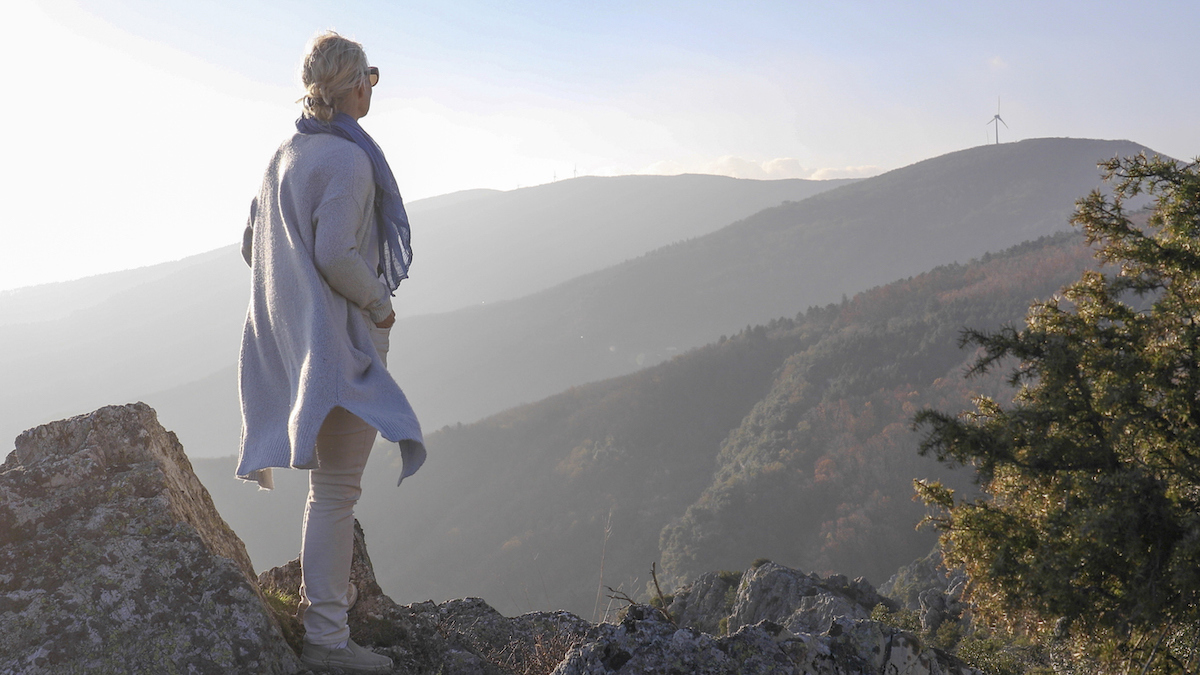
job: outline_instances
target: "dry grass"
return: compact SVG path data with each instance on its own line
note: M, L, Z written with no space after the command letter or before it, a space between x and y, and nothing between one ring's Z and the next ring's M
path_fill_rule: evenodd
M483 653L486 659L501 669L514 675L549 675L563 660L569 651L580 642L580 638L561 634L538 634L531 645L523 643L513 643L501 649Z
M295 615L300 599L296 596L276 588L263 588L262 592L269 608L279 623L283 637L298 656L303 648L303 640L304 630L300 621L296 619Z

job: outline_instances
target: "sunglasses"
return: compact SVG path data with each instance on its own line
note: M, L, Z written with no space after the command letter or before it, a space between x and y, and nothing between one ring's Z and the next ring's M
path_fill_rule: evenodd
M370 66L365 73L368 77L370 86L374 87L378 83L379 79L379 71L378 67Z

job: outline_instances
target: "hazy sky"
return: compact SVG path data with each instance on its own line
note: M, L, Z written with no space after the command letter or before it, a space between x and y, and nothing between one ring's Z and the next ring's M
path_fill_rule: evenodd
M1188 2L669 2L368 2L104 0L16 2L0 8L8 101L0 110L5 129L0 290L176 259L236 241L272 150L291 132L300 92L296 70L306 40L328 27L362 42L382 76L365 126L384 147L407 200L476 187L511 189L586 174L706 172L756 178L864 176L994 140L986 123L1001 105L1001 142L1044 136L1127 138L1183 159L1200 155L1200 62L1194 50L1200 3Z

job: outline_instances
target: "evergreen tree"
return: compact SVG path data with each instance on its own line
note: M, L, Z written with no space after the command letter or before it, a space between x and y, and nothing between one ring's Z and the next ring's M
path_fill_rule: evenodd
M914 427L927 431L920 450L943 461L976 466L984 498L963 501L939 483L917 482L919 496L939 509L929 519L939 528L947 561L967 568L972 599L984 619L1046 638L1083 671L1193 673L1200 671L1197 649L1200 632L1200 165L1141 156L1101 163L1113 194L1094 192L1078 202L1073 222L1083 229L1105 267L1085 274L1057 297L1031 306L1025 326L991 333L967 330L960 342L980 348L971 374L1015 366L1009 381L1020 389L1009 407L986 398L976 399L977 411L956 416L925 409L914 418ZM1140 194L1151 197L1147 210L1127 211L1126 203Z

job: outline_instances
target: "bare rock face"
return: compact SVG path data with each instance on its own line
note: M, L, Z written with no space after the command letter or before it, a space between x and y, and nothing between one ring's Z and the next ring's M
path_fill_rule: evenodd
M882 603L895 610L895 601L880 595L863 579L849 580L839 574L824 578L814 574L806 574L770 561L739 574L723 573L708 573L676 592L668 611L680 624L711 633L733 632L744 626L753 625L765 620L780 624L793 633L823 633L830 630L836 619L864 620L869 618L874 607Z
M465 644L503 672L522 673L548 673L562 661L569 649L581 643L593 628L592 624L566 611L528 613L515 617L505 617L478 598L467 598L436 605L427 602L411 606L412 611L422 613L448 634L453 634L459 642Z
M728 617L734 605L742 574L709 572L699 576L684 589L676 592L668 609L671 615L680 626L687 626L714 635L722 634L727 627Z
M970 621L970 612L967 604L962 598L967 582L967 575L963 569L948 569L944 564L940 550L936 546L928 556L898 570L896 574L881 586L880 591L894 598L909 610L918 610L923 630L932 632L948 621L964 626Z
M780 623L794 633L823 633L830 630L836 618L864 620L869 618L876 604L892 602L880 596L863 578L851 581L840 575L822 578L814 574L808 574L771 562L767 562L744 573L728 622L730 631L765 620Z
M207 492L195 476L175 436L161 428L152 409L141 403L103 408L93 413L37 427L23 433L0 469L0 673L295 673L300 667L260 594L243 544L217 513Z
M839 620L837 634L793 633L777 623L765 620L724 637L715 637L691 628L675 626L660 612L648 606L632 606L620 624L602 624L596 627L585 643L571 651L552 675L630 675L646 673L686 673L690 675L874 675L878 673L903 673L907 675L981 675L957 661L921 648L915 637L870 621Z
M923 647L916 636L870 620L871 611L879 603L896 610L898 603L877 593L864 579L850 580L840 575L821 577L768 562L740 573L707 573L676 592L667 610L675 623L654 609L633 607L619 626L598 626L585 644L571 652L555 674L671 672L672 664L685 664L684 672L718 675L723 673L841 675L892 672L913 675L932 675L977 673L949 655Z

